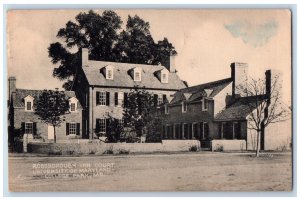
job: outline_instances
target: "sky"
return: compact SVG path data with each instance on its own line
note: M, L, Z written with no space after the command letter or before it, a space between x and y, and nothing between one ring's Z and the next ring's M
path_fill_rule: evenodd
M178 53L176 60L176 68L181 79L187 81L190 86L230 77L230 62L243 62L249 65L249 76L255 78L264 78L264 72L268 69L281 75L283 82L283 99L289 106L291 102L291 15L289 10L279 9L237 9L233 10L227 9L171 9L167 10L159 9L141 9L137 10L117 9L117 13L121 18L125 27L128 15L132 16L136 14L150 23L150 31L155 41L162 40L165 36L172 43ZM56 35L59 29L64 27L67 21L74 21L77 14L88 10L14 10L7 13L7 60L8 76L15 76L17 80L17 88L38 89L48 89L61 88L62 82L51 76L54 66L48 56L47 49L51 43L58 41ZM104 10L94 10L100 13Z

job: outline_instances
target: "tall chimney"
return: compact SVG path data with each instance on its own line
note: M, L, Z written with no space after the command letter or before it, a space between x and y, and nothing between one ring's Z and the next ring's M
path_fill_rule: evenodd
M161 62L163 66L164 66L168 69L170 73L175 73L176 71L176 60L177 54L173 54L175 55L171 55L167 58Z
M8 78L9 86L9 97L8 97L9 99L9 101L12 95L14 96L16 92L16 77L12 76Z
M233 62L235 63L231 63L230 68L231 66L231 77L233 81L232 88L232 97L234 97L237 95L242 96L246 96L246 95L241 89L241 88L245 88L247 87L248 73L248 64L246 63Z
M82 48L82 56L81 54L82 58L82 67L87 67L88 65L89 56L88 55L88 49L86 48Z
M267 102L269 105L271 102L271 70L267 70L265 73L265 85L266 89L264 90L266 90L266 94Z

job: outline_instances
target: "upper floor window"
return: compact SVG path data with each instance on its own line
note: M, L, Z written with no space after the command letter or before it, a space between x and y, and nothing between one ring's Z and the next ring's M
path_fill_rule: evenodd
M101 91L97 91L96 94L96 105L104 105L109 106L110 102L110 94L109 92Z
M103 71L104 74L107 80L108 79L113 80L114 74L114 66L110 65L105 66L102 70L101 68L100 71Z
M162 83L168 83L168 80L167 73L163 73L162 76Z
M73 97L69 99L70 112L76 112L77 111L77 107L78 101L75 97Z
M184 101L182 103L182 112L185 113L187 112L187 103L188 102Z
M115 92L115 106L120 106L120 107L124 105L124 93L122 92Z
M34 98L33 97L29 95L30 96L28 96L24 98L25 106L25 111L33 111L33 102Z
M205 97L202 101L202 109L203 111L207 111L208 109L208 101Z

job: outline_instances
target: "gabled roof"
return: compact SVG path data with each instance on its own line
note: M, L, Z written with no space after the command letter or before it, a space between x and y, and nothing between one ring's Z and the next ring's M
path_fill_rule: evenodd
M38 96L44 91L42 90L36 90L20 89L16 89L16 97L14 101L13 99L13 106L16 107L25 107L24 98L28 96L32 96L34 99L34 101L36 101L38 100ZM73 91L63 91L68 98L76 98L75 92ZM78 108L81 108L81 106L79 102L78 103Z
M165 69L165 66L153 65L136 64L126 63L110 62L89 60L87 67L82 67L84 73L88 81L89 85L105 86L116 87L134 87L136 84L142 87L159 89L170 90L178 90L186 87L182 80L178 76L176 73L169 73L168 83L163 83L155 76L155 72ZM108 65L111 65L115 67L114 70L114 80L107 80L98 70ZM129 74L129 71L137 67L141 68L142 75L141 73L142 80L139 82L135 82Z
M261 95L256 97L257 96L243 97L239 98L230 105L223 110L216 114L215 119L217 121L221 121L240 120L246 120L246 117L256 108L256 104L258 104L259 105L265 97L266 96Z
M187 101L191 102L194 101L199 100L204 97L213 97L217 95L220 92L233 81L232 80L231 78L226 78L228 79L224 79L199 85L194 86L190 87L184 88L175 93L173 100L172 99L171 104L175 104L181 102L186 97L182 94L192 94ZM211 93L207 95L207 91L211 91Z

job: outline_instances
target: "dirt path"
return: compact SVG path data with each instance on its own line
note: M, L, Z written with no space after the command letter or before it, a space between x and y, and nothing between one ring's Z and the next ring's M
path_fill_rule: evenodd
M14 191L123 191L290 191L292 187L292 172L291 153L262 155L260 158L253 158L246 154L216 153L185 153L187 154L157 155L139 155L88 157L12 157L9 159L10 169L10 189ZM36 167L43 164L72 164L82 170L91 171L87 168L98 168L102 168L99 174L88 176L77 174L77 177L52 177L42 178L44 174L36 174L35 170L47 169L45 167L38 169Z

